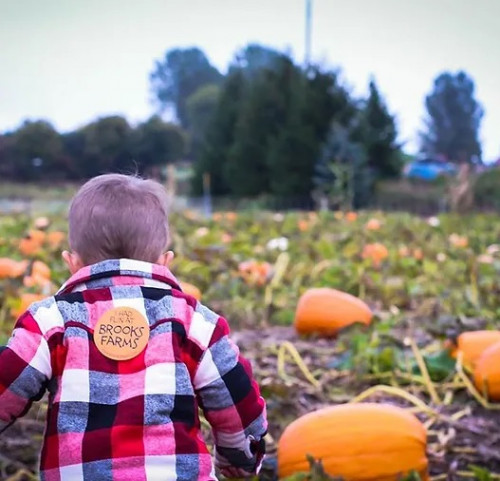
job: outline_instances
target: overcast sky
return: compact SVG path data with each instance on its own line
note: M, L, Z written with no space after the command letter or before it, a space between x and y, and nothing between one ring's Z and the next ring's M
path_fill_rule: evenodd
M153 114L148 76L156 60L172 47L197 46L204 50L211 62L224 72L235 51L250 42L257 42L280 49L288 49L297 61L302 62L304 57L304 0L0 0L0 131L16 128L24 119L45 118L61 131L71 130L103 115L122 114L133 124ZM424 97L431 90L434 77L444 70L465 69L476 81L476 96L486 110L480 133L486 160L500 157L500 151L500 0L313 0L312 59L329 66L342 68L344 78L356 95L365 95L369 78L373 75L391 110L397 117L401 140L407 142L407 151L414 151L424 112Z

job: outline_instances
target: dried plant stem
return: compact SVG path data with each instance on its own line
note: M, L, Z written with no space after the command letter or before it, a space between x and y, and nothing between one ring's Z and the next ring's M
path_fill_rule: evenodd
M409 345L412 350L420 370L431 399L434 404L438 405L442 404L441 400L432 381L430 377L422 355L418 347L413 339L408 336L405 340L405 344Z
M38 477L36 475L29 471L25 469L21 469L15 474L7 478L5 481L38 481Z
M366 390L351 400L350 402L353 403L359 402L367 398L376 393L381 392L399 397L409 402L422 411L432 416L436 416L438 414L433 409L428 406L421 400L415 396L402 389L394 387L383 385L378 385L370 388Z
M475 473L474 473L470 471L457 471L455 474L458 476L466 478L473 480L477 480L478 479ZM489 472L488 474L491 480L500 480L500 474L496 473L493 473ZM431 478L431 481L433 481L434 478Z
M292 358L295 362L305 377L314 387L319 388L321 383L312 375L310 371L305 364L302 358L295 347L292 343L288 341L284 341L280 346L278 353L278 373L284 380L288 377L285 372L285 359L286 353L289 353Z

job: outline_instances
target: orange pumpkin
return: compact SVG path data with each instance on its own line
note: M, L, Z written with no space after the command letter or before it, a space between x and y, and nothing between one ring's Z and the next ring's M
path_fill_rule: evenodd
M474 371L474 380L476 388L482 393L485 389L489 399L499 401L500 399L500 371L498 366L500 365L500 342L497 342L486 349L480 356L476 363Z
M40 247L40 244L33 240L28 237L27 237L20 239L19 246L19 250L22 254L26 256L30 256L35 254L39 251Z
M363 259L371 259L374 266L379 266L382 261L386 259L389 255L388 250L383 244L377 243L371 244L366 244L363 249L362 254Z
M33 262L32 269L32 275L35 275L46 278L46 279L50 279L51 275L51 270L49 266L43 262L38 260L37 260Z
M353 222L357 220L358 214L355 212L347 212L345 215L346 220L350 222Z
M23 279L23 284L27 287L44 287L49 288L51 284L50 278L51 276L51 271L48 265L41 261L37 260L33 262L31 269L31 274Z
M302 232L304 232L308 230L309 228L309 223L306 221L308 220L301 219L300 221L299 219L297 226L298 224L298 229Z
M331 288L311 288L304 293L300 298L297 305L294 324L296 331L300 334L310 334L315 333L327 336L335 335L340 329L357 322L365 324L370 324L372 317L372 313L369 307L361 300L347 293Z
M190 220L194 220L198 219L198 214L195 212L191 210L184 210L183 213L186 218Z
M455 247L462 248L464 248L468 246L468 238L465 236L461 236L455 233L454 233L449 236L449 240L451 244Z
M368 230L379 230L381 227L381 223L378 219L374 218L371 218L365 225L365 229Z
M253 285L264 285L268 279L271 273L272 268L270 264L266 262L260 262L253 260L241 262L238 267L239 274L243 277L248 284Z
M50 280L42 276L38 275L30 275L32 276L28 276L24 277L23 281L23 285L26 287L30 288L37 287L46 288L50 288L51 284Z
M58 248L63 242L65 240L66 236L67 235L63 232L59 231L52 231L47 234L47 240L49 245L54 249Z
M278 445L278 472L280 479L301 472L308 472L307 454L322 461L326 473L334 478L338 477L348 481L396 481L412 471L417 471L423 480L428 480L428 461L426 455L426 430L420 421L412 414L401 408L387 404L363 403L365 404L347 404L324 408L305 415L292 422L284 431Z
M452 357L457 357L459 352L462 353L462 361L464 365L470 368L473 368L480 357L486 349L500 341L500 331L486 330L478 331L464 332L458 336L455 349L451 352Z
M21 276L25 271L27 267L28 263L27 261L16 261L9 258L0 258L0 279L7 278L13 278Z
M41 244L45 241L46 237L46 233L41 230L34 229L36 230L30 230L29 233L29 237L40 244Z
M38 230L30 230L27 236L21 239L19 243L19 249L22 254L26 256L32 256L37 254L40 250L42 245L46 238L45 232Z
M18 307L11 309L11 315L17 318L23 314L29 307L32 303L37 302L42 300L46 297L38 294L28 293L23 293L20 298L20 303Z
M197 300L200 301L202 296L201 292L197 287L192 284L185 282L180 281L179 284L181 288L182 292L193 297Z

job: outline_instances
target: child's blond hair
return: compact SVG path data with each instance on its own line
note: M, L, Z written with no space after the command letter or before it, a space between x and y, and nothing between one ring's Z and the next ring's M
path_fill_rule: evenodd
M72 201L69 212L69 242L71 249L77 253L87 266L107 259L128 258L154 263L165 251L169 242L169 233L167 217L168 196L162 185L154 181L142 179L138 177L119 174L107 174L93 178L82 186Z

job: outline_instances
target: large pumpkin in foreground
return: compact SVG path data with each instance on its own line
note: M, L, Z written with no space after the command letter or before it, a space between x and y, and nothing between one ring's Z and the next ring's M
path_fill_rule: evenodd
M365 404L347 404L325 408L308 414L296 420L286 428L278 444L278 465L279 477L283 478L299 472L309 472L308 455L321 460L326 473L334 477L339 477L346 481L395 481L413 471L417 471L423 480L428 480L428 461L426 457L426 430L420 421L412 414L396 406L385 404L363 403Z
M475 331L465 332L459 335L457 339L457 348L452 352L453 357L457 357L459 352L462 354L462 361L464 365L470 368L473 368L480 357L486 349L500 341L500 331L488 330L484 330L480 331Z
M311 288L304 293L300 298L297 305L295 317L295 327L298 333L303 334L310 334L315 333L325 335L333 335L343 328L356 322L360 322L366 324L370 324L372 317L372 313L369 307L361 300L347 293L331 288Z
M474 379L476 388L482 393L486 389L487 396L491 400L500 401L500 342L498 342L486 349L479 358L476 363L474 371Z

